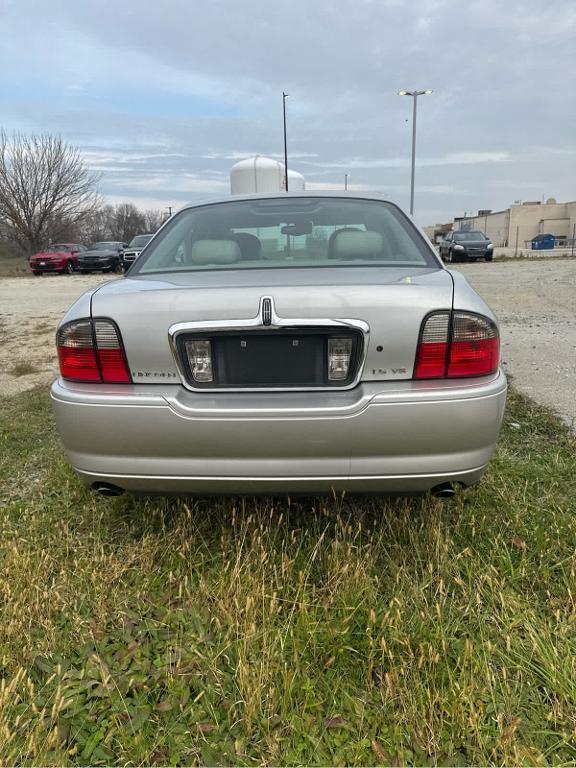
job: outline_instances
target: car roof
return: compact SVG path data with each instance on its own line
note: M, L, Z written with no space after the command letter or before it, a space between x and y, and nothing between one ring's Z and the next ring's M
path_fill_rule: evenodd
M345 190L304 190L306 191L258 193L226 195L220 195L211 197L195 202L189 202L183 205L179 210L183 210L200 206L213 204L245 201L266 199L309 198L323 197L327 198L344 199L371 200L381 202L387 202L396 206L398 205L380 193L370 191L352 192Z

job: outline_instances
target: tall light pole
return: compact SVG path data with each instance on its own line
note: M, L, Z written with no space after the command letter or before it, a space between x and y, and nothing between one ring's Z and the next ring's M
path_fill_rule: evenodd
M287 193L289 188L288 175L287 145L286 113L286 98L290 95L283 91L283 120L284 142L284 149L285 171L285 189Z
M348 182L349 174L347 173L345 173L345 178L344 189L347 190L348 188Z
M413 114L412 137L412 148L411 171L411 184L410 207L410 214L413 215L414 211L414 198L415 176L415 163L416 141L417 104L417 100L418 96L431 94L433 90L422 90L406 91L399 91L399 96L409 96L413 97Z

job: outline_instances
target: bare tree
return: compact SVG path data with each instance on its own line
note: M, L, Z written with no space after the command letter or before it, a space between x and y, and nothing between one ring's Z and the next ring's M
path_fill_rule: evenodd
M113 228L117 239L124 242L129 242L135 235L145 232L146 221L144 215L131 203L122 203L115 206L114 221Z
M163 211L159 209L149 209L144 212L145 224L145 233L155 233L164 222L166 217Z
M0 136L0 221L5 232L25 249L34 252L51 240L58 238L78 225L80 221L96 208L99 202L96 187L99 178L86 168L78 151L65 143L60 137L47 134L31 135L16 134L10 139L1 131Z
M129 242L135 234L154 233L163 222L163 213L159 210L140 210L130 203L122 203L115 205L101 205L93 210L83 219L78 231L77 241L88 244L98 241L113 240Z
M82 219L79 229L79 234L78 241L87 245L98 241L117 240L114 229L115 215L115 209L113 205L108 204L98 206Z

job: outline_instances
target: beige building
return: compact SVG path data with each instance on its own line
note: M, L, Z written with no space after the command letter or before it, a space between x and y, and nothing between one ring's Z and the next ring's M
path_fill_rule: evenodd
M538 234L552 234L559 238L573 238L576 225L576 201L565 203L558 203L551 197L546 203L528 202L513 205L504 211L480 210L476 216L459 217L454 219L453 230L481 230L498 247L504 246L521 248L529 246L531 240Z

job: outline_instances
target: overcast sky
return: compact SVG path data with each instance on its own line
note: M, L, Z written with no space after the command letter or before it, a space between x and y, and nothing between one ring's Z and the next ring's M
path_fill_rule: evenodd
M406 208L409 202L412 99L397 96L400 89L433 89L433 94L419 99L416 196L416 217L426 225L482 208L502 209L515 200L539 200L553 196L562 201L576 199L576 0L274 0L0 0L0 125L9 131L56 132L80 148L91 168L102 173L101 191L111 202L132 201L143 207L162 207L229 191L229 169L236 160L254 153L282 157L282 90L287 90L289 166L305 175L308 189L342 187L345 173L350 173L349 187L381 191Z

